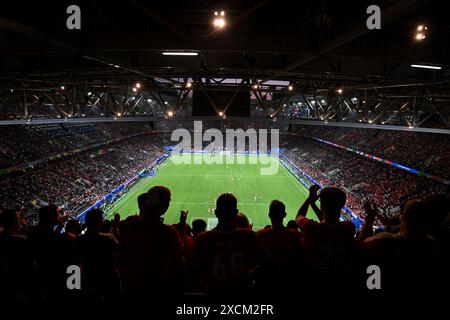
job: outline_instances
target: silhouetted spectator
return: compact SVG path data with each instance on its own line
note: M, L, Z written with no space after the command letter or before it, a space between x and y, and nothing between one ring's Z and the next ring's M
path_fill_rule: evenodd
M32 270L32 266L29 247L26 237L22 233L20 222L20 214L14 210L8 209L0 213L0 225L2 229L0 236L0 298L4 303L9 302L26 301L30 282L30 274Z
M110 220L104 220L103 223L100 233L101 234L110 238L116 242L118 243L118 241L114 235L113 232L113 227L114 223Z
M60 253L62 257L64 266L74 265L79 263L79 259L76 250L75 245L75 241L82 231L82 227L79 221L75 219L70 219L65 225L64 229L64 233L62 236L62 249Z
M86 290L92 290L100 296L98 297L109 299L118 293L119 289L119 281L116 264L116 256L118 249L118 244L111 238L100 233L103 223L103 212L99 209L92 209L86 213L85 220L86 230L85 234L79 236L75 241L75 246L80 259L83 279L82 288Z
M367 264L374 264L379 266L383 272L384 284L384 289L391 290L409 292L419 292L423 290L435 289L441 285L445 288L445 284L448 280L448 273L443 270L443 263L444 253L441 252L442 248L437 240L428 236L431 207L428 203L422 200L411 200L406 203L400 216L401 220L400 232L396 234L386 232L378 234L363 240L363 244L367 251ZM373 218L371 219L366 219L366 224L372 224ZM374 216L376 212L371 212L369 216Z
M205 232L207 227L207 223L202 219L195 219L192 223L192 234L195 241L195 239L200 233Z
M183 243L176 229L171 226L164 225L161 220L161 216L165 214L170 204L171 196L169 189L161 186L151 187L147 193L139 196L138 200L140 215L128 217L122 224L120 229L121 263L121 272L124 289L131 297L138 297L141 290L150 290L161 295L179 293L181 284L181 272Z
M450 239L450 196L448 195L441 194L437 195L431 195L423 199L430 205L429 222L429 226L428 233L433 237L439 240L443 243L445 243L448 247Z
M357 280L350 277L356 277L360 272L357 259L358 255L356 246L355 235L355 226L349 221L340 222L341 211L346 203L346 195L342 190L335 188L324 188L318 197L317 192L319 187L314 185L310 187L310 191L308 197L300 208L297 215L297 223L303 235L304 257L307 264L315 274L320 284L333 289L337 289L345 283L349 287L351 284L350 279ZM305 217L311 204L316 202L320 197L320 211L314 210L320 221L320 223Z
M291 220L287 223L286 227L290 229L298 232L298 228L297 224L295 220Z
M39 217L39 221L38 225L30 230L28 236L32 252L32 257L34 261L34 286L38 299L43 300L56 299L60 291L65 289L66 285L65 279L66 277L66 266L64 266L64 260L60 253L64 250L63 242L60 233L63 225L59 215L59 209L53 205L49 205L40 208L38 213Z
M280 272L292 273L297 266L298 268L301 257L301 246L299 233L289 229L283 225L283 221L286 216L285 206L281 201L275 200L271 202L268 214L272 224L271 228L261 230L256 233L258 239L266 250L271 258L274 260Z
M302 256L301 241L299 232L287 228L283 225L283 221L286 216L285 206L281 201L275 200L271 202L268 214L272 224L271 228L262 229L256 233L258 239L270 257L272 263L265 266L265 272L264 277L259 281L265 283L259 288L270 295L275 294L277 295L284 294L284 283L296 275L302 266Z
M234 223L236 217L238 213L237 204L237 200L234 195L228 193L220 195L216 202L216 208L215 213L218 219L218 225L213 230L205 232L199 235L195 245L193 257L193 265L197 267L206 286L205 288L206 292L213 296L232 297L247 296L252 293L253 287L251 273L266 257L265 253L257 240L254 232L247 229L238 229Z
M242 229L247 229L251 230L252 228L252 226L248 218L245 214L240 212L236 217L234 220L234 224L235 224L237 228Z
M186 237L191 235L191 229L189 225L189 224L186 223L188 214L190 212L186 211L181 211L179 221L178 223L173 225L175 228L179 233L180 237L184 240Z
M67 239L74 239L81 234L82 229L81 225L79 221L75 219L70 219L66 224L64 230L65 230L64 234Z

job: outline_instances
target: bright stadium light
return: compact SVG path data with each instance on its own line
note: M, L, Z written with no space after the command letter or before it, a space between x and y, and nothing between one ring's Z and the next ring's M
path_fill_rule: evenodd
M170 56L197 56L198 54L198 52L186 52L182 51L184 52L162 52L163 55Z
M217 114L219 114L219 116L223 116L223 112L221 111Z
M140 87L141 89L141 85L138 81L135 85L135 87L139 89Z
M417 64L411 64L411 67L417 68L430 69L439 70L443 68L440 66L425 65Z
M186 85L187 88L191 88L192 87L192 83L191 82L187 82Z
M343 93L343 89L339 88L336 90L338 94L342 94Z
M417 27L417 31L420 31L427 30L427 27L422 25L420 25Z
M133 92L137 92L137 88L133 87L132 90Z
M118 115L116 116L121 117L122 114L120 112L116 114Z
M219 28L223 28L225 25L226 24L224 19L222 18L216 18L213 23L215 27Z
M170 117L171 117L175 114L171 111L168 111L167 115Z
M150 103L153 101L151 99L147 99L147 102Z
M61 86L61 88L60 86L61 90L65 90L65 86Z
M415 39L421 41L419 40L424 40L426 37L426 35L422 33L417 33Z
M169 103L166 101L164 101L164 104L167 105Z
M225 17L225 12L222 10L220 13L220 15L218 11L213 12L215 17L213 21L213 26L219 29L224 28L226 24Z
M291 91L293 90L293 85L290 84L288 87L288 90Z
M424 40L426 38L427 34L427 30L428 30L427 26L423 25L418 25L416 29L415 38L415 40L420 41Z

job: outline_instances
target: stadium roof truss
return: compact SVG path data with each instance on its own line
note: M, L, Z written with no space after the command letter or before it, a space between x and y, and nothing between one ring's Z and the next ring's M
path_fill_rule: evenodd
M209 90L240 92L248 92L251 97L252 116L275 120L307 120L325 124L333 122L366 126L398 125L408 128L438 127L449 130L450 100L450 51L448 38L450 34L445 14L439 13L437 1L376 1L383 9L383 28L373 33L365 26L365 1L354 8L340 8L331 2L299 1L287 12L269 0L237 4L226 13L230 19L224 32L212 29L209 20L210 9L204 4L179 6L179 15L173 15L173 8L160 4L151 5L134 0L119 8L115 4L101 12L94 7L104 2L94 1L82 9L88 32L78 33L56 26L66 18L52 7L41 16L18 17L13 3L3 11L5 16L0 16L0 48L4 57L0 65L0 119L21 123L42 118L57 119L144 117L162 118L171 110L177 117L189 117L192 113L192 91L199 90L207 96ZM409 32L421 21L432 23L432 37L426 45L413 44ZM160 53L175 50L198 53L192 57L166 57ZM418 70L410 67L414 62L441 66L441 70ZM212 109L219 110L212 99L208 99ZM142 87L138 90L133 89L137 82Z

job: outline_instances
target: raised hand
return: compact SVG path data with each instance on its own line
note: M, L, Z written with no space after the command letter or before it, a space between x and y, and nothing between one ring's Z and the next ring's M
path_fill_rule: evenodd
M309 200L313 201L311 202L316 202L318 200L318 196L317 192L320 190L320 186L318 185L311 185L309 189Z
M186 210L187 211L182 210L180 216L180 222L185 223L187 220L188 212L190 211Z
M378 210L375 203L373 201L369 200L364 203L363 207L365 211L366 215L366 220L369 219L370 219L374 220L378 215Z

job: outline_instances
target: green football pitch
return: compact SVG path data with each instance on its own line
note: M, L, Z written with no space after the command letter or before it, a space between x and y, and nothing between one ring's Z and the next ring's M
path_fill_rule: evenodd
M276 199L285 203L287 215L286 220L294 219L298 209L307 196L308 190L296 180L282 164L275 158L265 158L265 163L261 163L261 159L256 156L184 155L177 158L170 158L158 168L155 176L141 179L115 204L107 210L107 217L111 218L114 213L119 213L122 219L138 213L137 198L140 194L146 192L151 186L160 185L168 187L172 193L170 206L164 217L164 223L173 224L178 222L181 210L189 210L188 223L200 218L208 222L208 229L213 228L217 222L214 213L215 201L219 194L228 192L232 193L238 198L238 209L248 217L253 225L253 230L259 230L269 223L268 212L270 201ZM278 167L278 171L274 174L268 175L261 174L261 169L269 167L268 160ZM308 217L316 219L314 213L310 210ZM180 157L184 157L182 162Z

